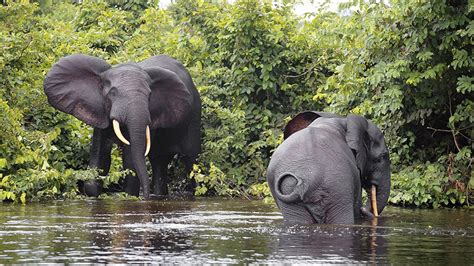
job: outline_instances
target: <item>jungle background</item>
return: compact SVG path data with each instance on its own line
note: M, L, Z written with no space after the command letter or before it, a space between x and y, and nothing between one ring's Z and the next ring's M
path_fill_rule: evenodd
M114 64L130 61L140 61L154 55L166 54L179 59L189 70L202 96L203 150L191 176L198 181L196 195L256 198L269 198L270 194L265 181L265 171L273 150L282 142L282 128L292 116L303 110L324 110L342 114L355 113L369 118L382 129L389 147L392 166L392 188L390 203L404 206L439 207L465 206L474 203L472 168L474 105L473 49L474 27L474 1L451 0L441 1L395 0L383 3L372 1L353 1L341 5L338 12L328 11L324 6L305 15L296 15L293 8L296 1L237 0L231 3L225 1L177 0L166 8L160 8L157 1L82 1L78 3L54 0L34 1L4 1L0 12L0 201L26 202L32 200L74 198L80 197L76 181L97 177L97 171L87 168L91 128L73 117L53 109L48 103L43 91L43 80L50 67L62 57L74 53L94 55ZM105 184L116 182L123 176L119 151L114 149L111 175L104 177Z

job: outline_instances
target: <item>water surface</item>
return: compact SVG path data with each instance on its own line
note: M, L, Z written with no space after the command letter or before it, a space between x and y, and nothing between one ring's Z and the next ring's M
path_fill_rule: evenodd
M25 205L0 204L0 263L28 263L45 262L58 263L75 262L124 263L309 263L383 263L412 264L416 263L431 264L474 264L474 213L466 209L456 210L416 210L388 207L376 222L362 221L352 226L332 225L284 226L281 215L275 207L259 201L212 199L199 199L192 201L173 200L149 201L116 201L108 200L62 201L46 203L33 203Z

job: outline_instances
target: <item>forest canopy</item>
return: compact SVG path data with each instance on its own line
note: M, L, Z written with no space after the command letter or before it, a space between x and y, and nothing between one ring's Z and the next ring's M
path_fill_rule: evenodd
M324 110L344 115L351 113L362 115L370 119L382 129L389 147L392 166L392 187L390 204L431 207L446 206L462 206L474 202L472 167L474 107L473 47L474 31L474 2L465 0L435 1L392 1L388 4L360 1L341 5L339 13L320 9L304 16L295 15L293 1L244 0L229 3L225 1L178 0L166 8L160 8L157 1L84 1L77 3L52 0L32 3L28 1L4 1L0 9L0 131L0 201L24 201L78 197L77 181L98 177L97 170L87 169L91 128L73 117L53 109L48 103L43 91L43 81L48 70L63 56L80 53L97 56L112 64L132 61L137 62L154 55L167 54L181 61L189 69L203 100L202 129L203 151L190 176L198 181L196 195L212 195L262 198L270 196L265 181L265 171L273 150L282 142L282 128L291 117L304 110ZM112 172L104 178L106 184L117 182L123 175L118 151L114 149Z

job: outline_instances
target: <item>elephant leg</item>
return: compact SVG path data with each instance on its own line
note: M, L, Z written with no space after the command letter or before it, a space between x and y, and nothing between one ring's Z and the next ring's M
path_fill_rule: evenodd
M140 182L138 177L128 174L123 182L123 191L131 195L135 196L139 196L140 186ZM124 146L122 150L123 169L126 169L131 170L135 172L135 167L133 163L130 146Z
M185 168L184 171L184 175L183 180L186 180L185 192L192 193L193 195L196 187L196 182L194 178L189 179L189 175L192 170L193 165L195 161L196 160L188 156L185 156L181 159L183 163Z
M276 199L277 204L282 213L284 218L285 224L307 224L320 223L323 221L316 221L309 210L305 204L301 202L297 203L287 203L280 200Z
M344 206L339 206L332 208L327 212L326 223L335 224L353 224L355 220L354 215L354 211L352 208L352 204L350 203L345 203Z
M110 169L111 160L111 156L112 142L108 138L109 132L105 129L94 128L91 145L90 152L89 168L96 168L100 170L99 174L103 176L107 175ZM87 196L98 197L102 191L103 183L99 180L88 180L83 183L83 191Z
M153 174L152 187L153 194L157 196L162 195L169 195L168 188L168 166L171 161L173 157L169 155L163 156L151 156L150 160L151 160Z
M332 197L328 199L328 203L325 208L326 218L324 223L339 224L353 224L355 221L355 212L360 210L358 209L356 210L354 209L355 203L354 195L350 193L344 193L344 191L351 192L351 188L348 184L344 184L347 186L341 186L347 188L331 192Z

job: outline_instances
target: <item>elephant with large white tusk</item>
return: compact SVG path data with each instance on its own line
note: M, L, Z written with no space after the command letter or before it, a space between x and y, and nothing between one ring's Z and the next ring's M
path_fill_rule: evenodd
M54 64L44 80L44 89L49 102L52 106L77 118L94 127L89 166L101 169L103 174L107 174L110 166L112 142L118 143L122 148L124 169L130 169L136 172L136 176L126 176L122 189L130 194L138 196L141 186L144 198L149 198L151 190L155 195L168 195L167 182L167 167L174 155L179 154L185 165L187 175L201 150L200 127L201 103L199 94L188 71L179 61L164 55L155 56L138 63L129 63L112 66L100 58L79 54L63 57ZM98 196L101 190L100 182L92 181L85 184L84 191L88 196ZM151 187L145 161L147 155L150 159L153 172L153 177ZM191 181L190 189L196 185Z
M382 132L370 121L360 116L350 115L343 117L331 113L317 112L302 112L287 123L284 133L285 140L275 151L268 166L267 175L267 180L273 196L287 223L293 224L330 223L351 224L360 216L377 217L383 210L387 203L390 192L390 162L389 155ZM363 207L362 200L362 189L367 190L369 197L368 201Z

